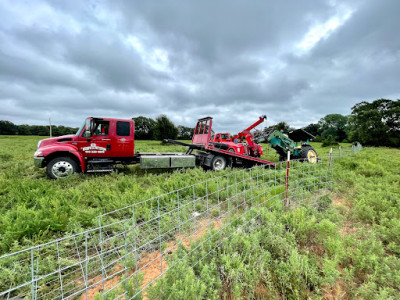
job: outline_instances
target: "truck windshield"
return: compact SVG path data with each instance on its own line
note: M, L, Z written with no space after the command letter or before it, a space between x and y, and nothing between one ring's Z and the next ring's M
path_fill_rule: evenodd
M77 136L81 136L80 135L82 131L85 126L86 122L86 119L78 130L75 135Z

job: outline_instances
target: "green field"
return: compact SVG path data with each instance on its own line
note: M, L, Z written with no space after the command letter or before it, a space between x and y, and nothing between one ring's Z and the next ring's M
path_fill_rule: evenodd
M20 249L22 245L26 246L38 243L73 232L78 232L85 228L96 226L98 215L184 187L200 181L227 173L232 171L227 169L221 173L205 172L200 168L174 171L170 170L141 170L138 166L120 167L117 173L104 175L82 174L62 180L53 181L48 179L44 170L33 167L33 156L37 142L44 137L27 136L0 136L0 238L1 252L7 252ZM135 151L144 152L185 152L185 147L169 144L163 144L158 141L137 141ZM277 162L278 155L264 144L265 154L262 158ZM320 156L326 157L329 148L320 148L318 144L314 144Z
M243 299L400 299L400 151L396 149L380 148L366 148L362 152L336 161L334 192L328 197L320 198L316 203L301 206L294 209L276 208L271 211L258 209L230 229L231 238L227 239L209 255L204 256L212 247L220 242L217 238L212 240L166 274L148 293L152 299L178 299L184 295L192 299ZM184 250L182 254L174 254L169 260L170 265L185 254Z
M336 160L334 191L329 197L324 197L312 205L305 205L289 210L278 207L272 211L254 210L257 222L244 227L246 235L231 230L232 237L221 244L213 255L206 256L195 268L190 265L205 254L197 251L186 261L173 269L149 291L151 298L166 298L177 299L186 294L186 299L230 297L307 299L348 299L356 297L363 299L399 299L400 292L400 150L387 148L365 148L362 152ZM78 175L62 180L48 180L43 169L34 169L32 159L39 137L0 136L0 246L3 254L96 226L98 215L125 206L232 171L228 170L219 173L205 172L200 168L175 171L143 171L136 166L120 167L117 173L105 175ZM135 150L143 152L183 152L186 148L173 145L164 145L156 141L137 141ZM263 158L276 161L278 156L265 145ZM313 143L320 157L326 158L329 150ZM177 252L169 257L171 261L179 259Z

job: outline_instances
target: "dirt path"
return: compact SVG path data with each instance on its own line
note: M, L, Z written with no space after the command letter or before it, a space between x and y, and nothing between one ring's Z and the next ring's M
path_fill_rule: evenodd
M341 237L344 238L348 236L356 234L358 232L358 228L353 225L355 225L353 221L349 219L349 214L351 207L347 199L341 196L337 195L333 198L332 202L335 207L341 208L346 219L342 226L339 230ZM324 292L323 297L324 300L332 300L341 299L345 300L350 299L346 292L346 286L344 281L342 278L343 270L343 266L339 264L338 268L340 275L336 282L330 286L323 287Z
M193 234L187 234L176 235L175 240L169 242L166 249L162 254L159 250L154 252L143 254L144 258L141 259L138 264L138 269L144 268L139 272L143 274L143 279L141 287L143 289L151 282L161 275L168 267L168 265L165 260L166 254L173 254L178 248L180 243L187 249L189 249L191 244L201 239L208 230L209 226L214 229L220 229L222 221L221 219L216 220L212 219L204 219L199 221L198 228L202 228ZM88 290L87 293L83 293L80 298L82 300L88 299L93 300L96 294L103 291L103 284L98 284L98 285ZM109 290L120 282L122 276L116 276L109 280L105 281L104 286L105 291ZM120 271L124 268L117 264L115 267L116 272ZM91 279L93 283L101 281L101 277ZM147 299L145 289L143 292L143 300ZM128 273L131 275L135 272L132 270Z

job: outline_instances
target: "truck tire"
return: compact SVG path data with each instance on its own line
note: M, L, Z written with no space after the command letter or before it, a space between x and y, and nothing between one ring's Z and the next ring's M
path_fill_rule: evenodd
M221 156L215 156L212 160L211 167L213 171L221 171L225 169L227 165L227 161L225 157Z
M318 162L318 157L317 153L314 148L308 145L304 145L306 146L302 146L301 159L303 159L303 160L313 164Z
M56 157L49 162L46 169L46 172L49 177L53 179L64 178L73 174L73 173L77 172L78 168L78 166L76 162L72 159L68 157Z

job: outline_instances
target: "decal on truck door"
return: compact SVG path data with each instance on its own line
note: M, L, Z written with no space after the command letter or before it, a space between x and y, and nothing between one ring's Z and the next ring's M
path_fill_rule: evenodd
M82 147L81 149L86 153L105 153L106 149L106 148L98 146L94 143L93 142L90 146L86 147Z

